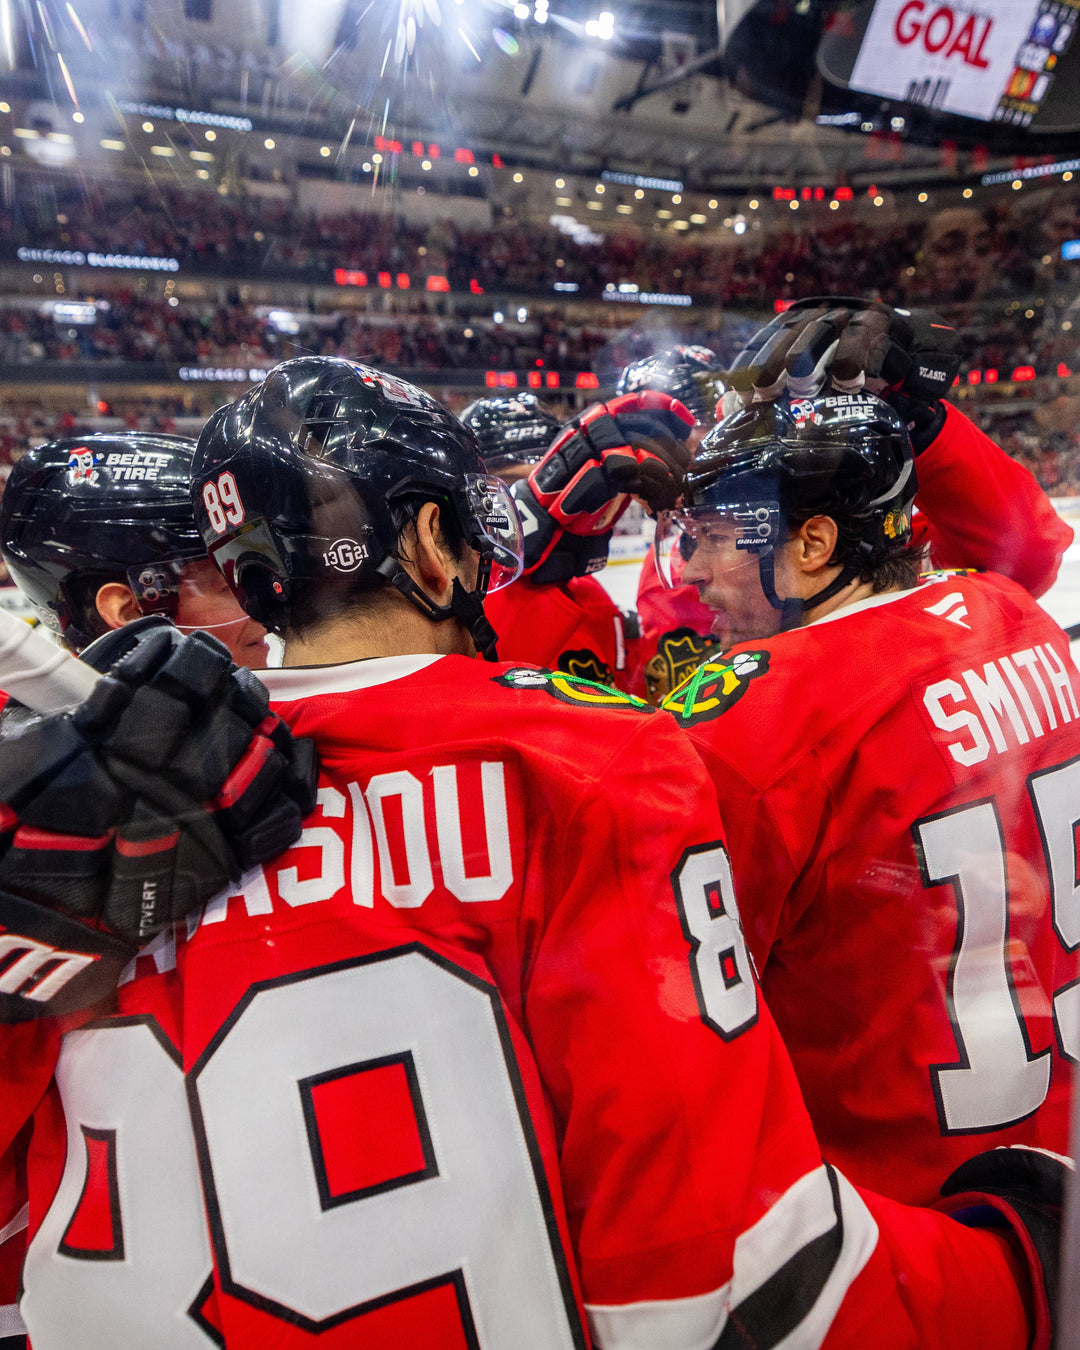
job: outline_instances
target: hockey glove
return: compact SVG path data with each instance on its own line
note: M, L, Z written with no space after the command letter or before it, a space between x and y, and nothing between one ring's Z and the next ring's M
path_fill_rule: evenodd
M566 554L567 577L546 577L561 580L603 567L611 529L634 495L640 498L651 512L672 507L681 493L682 477L692 457L685 441L694 427L694 417L681 402L657 390L643 390L592 405L565 426L525 482L514 487L524 526L526 572L534 572L551 557L556 547Z
M311 741L297 740L269 709L266 690L250 672L232 666L226 648L202 632L183 637L166 621L152 617L110 635L86 653L100 664L126 649L84 703L69 713L40 716L11 703L0 721L0 1022L86 1007L111 992L123 967L143 943L239 878L248 867L276 856L299 836L302 816L314 807L317 765Z
M727 378L732 387L722 403L725 413L787 393L804 398L830 389L851 394L865 388L890 402L906 421L916 455L926 448L940 432L946 415L941 401L956 380L961 359L957 331L928 310L898 310L881 302L840 298L816 298L800 301L757 332L735 360Z
M970 1227L1009 1227L1019 1242L1031 1273L1037 1325L1033 1344L1053 1344L1052 1325L1058 1306L1061 1234L1066 1183L1075 1165L1068 1159L1041 1149L1019 1145L996 1148L976 1155L956 1168L941 1187L942 1201L935 1206Z

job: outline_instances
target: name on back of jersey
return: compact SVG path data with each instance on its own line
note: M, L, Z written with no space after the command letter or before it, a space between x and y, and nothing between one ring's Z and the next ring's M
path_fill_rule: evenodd
M217 924L240 914L264 915L333 900L372 909L380 899L396 909L418 909L435 893L466 904L500 901L516 882L506 765L500 760L436 765L424 770L401 769L372 776L368 781L324 781L318 790L316 811L308 818L298 841L269 866L252 868L239 885L211 900L201 918L202 925Z
M914 692L937 747L954 773L1039 739L1080 717L1072 676L1076 673L1069 656L1047 642L998 656L980 666L961 669Z

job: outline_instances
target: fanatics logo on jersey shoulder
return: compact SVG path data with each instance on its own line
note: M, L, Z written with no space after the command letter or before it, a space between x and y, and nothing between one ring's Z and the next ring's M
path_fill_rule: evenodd
M492 678L494 682L506 688L521 691L542 691L564 703L610 709L624 709L652 713L655 709L640 699L593 680L586 679L566 671L553 671L519 666Z
M730 660L718 659L704 662L686 681L659 705L675 715L682 725L691 725L716 718L729 710L743 697L751 681L765 674L769 667L769 653L765 650L737 652Z

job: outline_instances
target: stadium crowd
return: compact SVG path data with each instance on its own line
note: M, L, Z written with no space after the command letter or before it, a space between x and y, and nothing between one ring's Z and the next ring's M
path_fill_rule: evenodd
M582 294L600 294L607 286L630 282L645 290L682 291L730 306L770 306L777 297L876 291L892 302L959 301L1026 291L1072 277L1059 245L1080 235L1080 199L1034 188L1015 201L995 197L982 206L952 206L923 219L892 220L877 228L863 217L825 224L811 231L791 226L703 240L629 227L571 238L554 227L510 218L484 230L444 219L422 224L385 213L356 212L324 217L280 201L177 190L79 195L51 182L18 194L17 203L0 213L0 231L13 252L21 247L107 251L176 258L182 268L235 275L294 276L300 279L330 281L335 268L444 277L454 291L546 293L556 284L576 285Z
M12 296L0 304L0 365L89 362L264 367L296 354L342 354L417 377L453 370L548 368L566 372L595 371L604 385L624 366L674 341L707 345L725 362L740 348L766 306L816 293L878 294L896 303L932 303L959 327L963 344L962 381L996 371L993 403L970 402L976 418L1056 496L1080 493L1080 446L1069 383L1055 385L1059 398L1034 416L1021 384L1004 390L1015 368L1065 377L1079 364L1072 318L1072 263L1062 258L1062 243L1080 235L1080 197L1035 188L982 206L952 206L922 220L839 222L814 229L768 229L722 243L625 228L581 243L553 229L510 220L484 231L443 220L424 225L365 212L325 218L267 199L176 190L118 195L102 189L76 200L59 183L41 181L0 216L0 226L11 247L100 248L176 257L183 268L233 277L225 295L198 300L143 280L118 290L98 292L95 324L57 322L50 303ZM279 316L242 298L244 273L328 279L337 266L364 271L445 276L455 295L394 291L392 302L369 298L366 310L335 306L312 290L307 308ZM617 283L704 295L721 318L687 323L689 312L616 305L589 312L570 299L535 304L494 323L491 299L474 291L549 292L556 281L579 285L582 297ZM0 474L43 431L92 428L95 418L8 404L0 435ZM212 412L217 391L200 389L181 400L135 400L107 409L130 428L168 430L177 416L195 418Z

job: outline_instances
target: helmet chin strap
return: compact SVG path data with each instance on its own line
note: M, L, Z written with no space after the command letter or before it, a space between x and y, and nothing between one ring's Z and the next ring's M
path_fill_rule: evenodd
M860 573L862 565L850 563L843 567L838 575L820 591L808 598L792 597L781 599L775 590L774 549L772 545L758 551L759 574L762 590L770 605L781 612L780 631L788 631L800 626L807 613L833 597L851 583ZM869 554L870 546L864 542L859 548Z
M477 584L474 590L467 592L456 575L453 580L451 601L448 605L439 605L418 586L396 558L388 556L378 565L377 572L430 620L439 623L455 617L470 634L478 652L487 660L493 662L498 660L496 648L497 634L484 612L483 599L487 591L493 556L486 552L480 555Z

